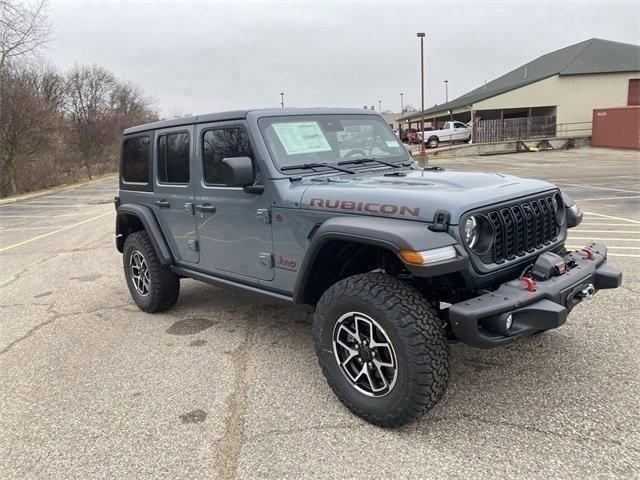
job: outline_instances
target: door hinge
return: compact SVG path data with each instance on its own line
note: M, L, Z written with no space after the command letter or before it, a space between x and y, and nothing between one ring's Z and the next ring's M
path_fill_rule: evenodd
M265 224L270 224L271 222L271 213L269 209L258 209L257 208L256 213L257 218L262 220Z
M194 215L195 213L194 205L192 202L188 202L184 204L184 211L189 214Z
M199 252L199 244L197 240L193 239L187 241L187 244L190 249L197 252L198 250Z
M273 268L274 266L274 259L272 254L268 253L260 253L259 256L260 263L267 267L268 268Z

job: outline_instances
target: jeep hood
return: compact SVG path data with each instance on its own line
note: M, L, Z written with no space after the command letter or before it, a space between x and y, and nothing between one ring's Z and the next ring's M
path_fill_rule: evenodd
M460 217L469 210L553 189L555 186L544 181L520 178L515 176L495 173L451 171L430 171L414 170L386 171L372 173L360 172L354 175L345 175L317 178L306 177L300 182L309 188L304 188L300 201L301 208L306 209L388 217L431 222L436 211L442 209L449 211L452 224L457 224Z

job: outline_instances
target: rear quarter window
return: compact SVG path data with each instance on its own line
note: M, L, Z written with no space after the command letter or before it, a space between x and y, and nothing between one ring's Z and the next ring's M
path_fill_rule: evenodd
M151 156L151 139L149 135L142 135L124 139L122 151L121 174L123 182L144 185L149 185L150 160Z

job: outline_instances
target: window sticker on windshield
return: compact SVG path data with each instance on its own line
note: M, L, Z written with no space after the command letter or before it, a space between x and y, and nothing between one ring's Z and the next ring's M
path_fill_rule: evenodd
M287 155L292 155L327 151L331 151L331 147L317 122L313 121L307 122L277 123L272 125L274 130L285 149Z
M389 141L388 139L386 142L387 147L398 147L400 146L398 142L394 140Z

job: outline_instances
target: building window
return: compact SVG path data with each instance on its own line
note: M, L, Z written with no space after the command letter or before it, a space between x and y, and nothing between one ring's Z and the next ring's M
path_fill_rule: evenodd
M147 184L149 180L150 146L151 145L150 136L145 135L125 139L123 146L122 159L122 175L123 181L133 183L142 183Z
M246 131L240 127L234 127L232 128L224 128L206 131L203 136L203 163L205 183L209 185L222 185L224 182L222 171L222 162L224 158L239 157L253 157L248 137Z
M640 79L629 79L628 102L628 106L636 106L640 105Z
M189 134L185 132L173 133L159 136L158 141L157 166L158 181L164 183L181 184L185 184L189 183Z

